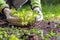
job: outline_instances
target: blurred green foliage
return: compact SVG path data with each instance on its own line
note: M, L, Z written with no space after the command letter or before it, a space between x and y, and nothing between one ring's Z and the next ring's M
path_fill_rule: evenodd
M41 0L42 2L42 4L55 4L55 5L60 3L60 0Z
M42 5L42 10L44 15L44 19L51 19L57 17L59 20L60 18L60 4L56 4L58 5Z
M38 28L29 29L31 30L26 30L22 28L17 28L19 29L15 28L8 28L10 27L2 28L0 26L0 40L4 40L2 39L7 40L28 40L29 35L32 33L33 33L40 36L40 35L42 31L37 29ZM39 31L39 32L38 33L38 31Z

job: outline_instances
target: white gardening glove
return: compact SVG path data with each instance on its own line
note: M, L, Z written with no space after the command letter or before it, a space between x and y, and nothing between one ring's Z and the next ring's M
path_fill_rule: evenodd
M8 19L16 19L16 17L11 16L11 10L9 8L5 8L4 11L3 11L7 18Z
M36 17L36 21L42 21L43 17L43 16L42 12L39 7L36 7L32 10L38 12L39 16Z
M9 8L5 8L3 11L7 18L7 20L9 23L16 24L18 21L19 20L18 17L15 17L11 16L11 10Z
M9 8L4 8L4 11L3 11L7 18L8 19L13 17L10 16L11 10Z

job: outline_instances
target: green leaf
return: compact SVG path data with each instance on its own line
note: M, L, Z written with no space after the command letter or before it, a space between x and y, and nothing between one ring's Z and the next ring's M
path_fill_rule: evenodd
M14 35L10 35L12 36L8 39L11 40L20 40Z

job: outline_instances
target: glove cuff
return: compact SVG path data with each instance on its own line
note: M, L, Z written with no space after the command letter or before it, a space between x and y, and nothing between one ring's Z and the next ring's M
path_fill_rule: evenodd
M2 13L4 13L4 9L6 8L10 8L9 7L5 7L2 9Z
M34 6L36 7L32 8L34 11L35 8L39 8L40 9L38 6Z

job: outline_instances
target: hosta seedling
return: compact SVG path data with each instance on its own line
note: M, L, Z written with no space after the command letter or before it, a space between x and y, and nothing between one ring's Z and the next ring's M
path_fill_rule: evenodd
M32 9L28 8L22 9L24 8L20 9L20 10L16 12L16 10L12 9L12 14L10 15L15 16L16 16L20 19L22 20L19 22L19 24L24 26L25 25L31 24L35 22L36 16L38 16L38 13L32 11Z

